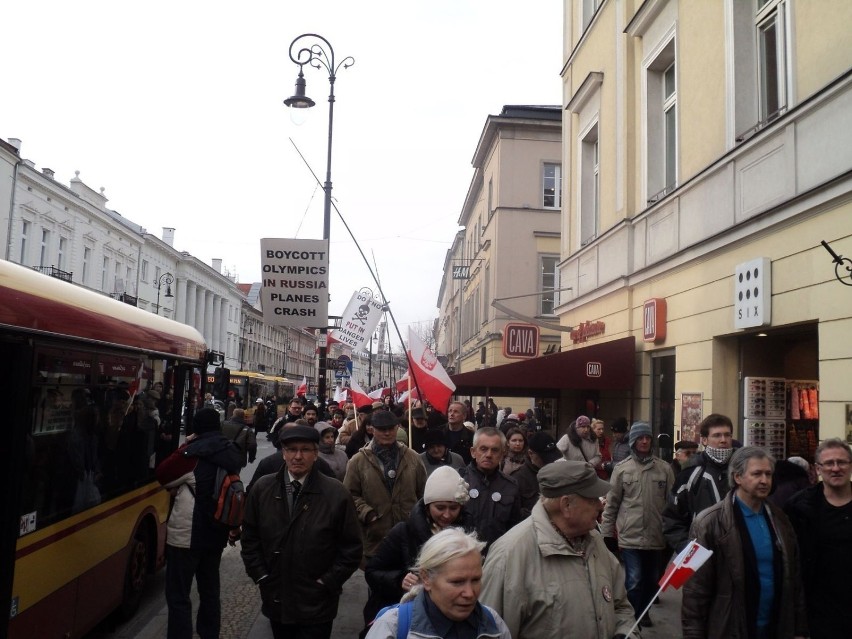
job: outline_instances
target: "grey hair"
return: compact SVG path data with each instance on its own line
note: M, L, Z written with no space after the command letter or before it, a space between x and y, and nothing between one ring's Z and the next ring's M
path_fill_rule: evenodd
M412 572L421 576L427 575L431 578L438 573L451 561L475 552L480 555L486 544L478 539L475 533L467 533L461 528L450 527L439 532L428 539L419 552L415 565L411 568ZM403 597L402 602L414 599L422 588L422 580L421 583L415 586Z
M814 458L816 460L820 460L823 452L829 449L836 448L845 450L850 461L852 461L852 448L845 442L838 438L829 438L820 443L816 448Z
M735 475L743 475L747 468L749 460L754 459L769 459L772 471L774 472L776 460L772 455L762 448L754 446L746 446L736 450L731 457L728 467L728 474L729 486L732 488L736 486Z
M472 443L474 449L478 444L482 436L489 437L499 436L501 441L502 447L505 449L507 445L507 440L505 434L497 428L491 427L484 427L475 431Z

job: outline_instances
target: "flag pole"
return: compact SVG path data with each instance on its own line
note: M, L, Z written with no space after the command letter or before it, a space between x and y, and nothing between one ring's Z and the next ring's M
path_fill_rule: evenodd
M637 617L635 622L628 632L626 634L627 637L630 637L631 635L638 627L642 618L646 615L656 599L656 598L660 596L668 583L670 577L665 579L662 586L658 590L654 596L652 597L647 605L640 615Z
M412 411L413 399L411 395L411 375L409 370L408 381L408 398L409 402L408 419L408 442L409 448L413 448L412 444L413 440L412 421ZM425 416L425 410L424 413Z

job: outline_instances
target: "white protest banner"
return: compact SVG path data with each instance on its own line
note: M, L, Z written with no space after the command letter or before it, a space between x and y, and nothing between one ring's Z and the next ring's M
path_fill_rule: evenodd
M261 301L264 322L270 325L306 328L328 326L328 240L261 238L261 257L263 284L261 291Z
M373 333L382 315L383 304L368 292L363 289L354 293L342 316L340 328L334 329L331 333L332 338L350 347L354 350L360 350Z

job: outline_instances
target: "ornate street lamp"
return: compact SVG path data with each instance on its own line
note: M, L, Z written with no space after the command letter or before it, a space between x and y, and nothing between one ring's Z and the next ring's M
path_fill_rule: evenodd
M832 257L832 260L835 265L835 278L842 284L848 286L852 286L852 259L843 257L842 255L838 255L829 245L826 241L821 241L821 244Z
M157 279L157 298L155 314L159 314L161 289L164 283L166 286L166 291L164 297L167 298L173 298L170 287L174 281L174 277L170 272L165 272Z
M294 38L289 48L289 57L300 68L295 86L295 94L283 102L287 107L300 109L313 107L316 103L305 94L306 84L303 73L305 63L317 69L325 69L329 75L330 92L328 97L329 107L326 179L323 187L324 188L323 240L330 240L331 200L332 189L331 172L334 94L334 86L337 72L342 68L348 68L355 64L354 58L348 56L338 63L335 58L334 50L328 40L317 34L307 33ZM325 399L326 389L327 327L322 327L320 331L320 338L317 394L321 401ZM304 44L298 45L301 40Z

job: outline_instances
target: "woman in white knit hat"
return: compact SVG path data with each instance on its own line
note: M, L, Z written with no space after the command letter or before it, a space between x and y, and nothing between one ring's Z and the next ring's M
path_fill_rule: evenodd
M474 531L475 524L464 506L469 499L468 485L460 476L458 471L448 466L441 466L433 471L426 481L423 498L417 502L407 521L396 524L380 545L375 555L369 560L365 569L365 577L370 589L370 598L365 609L365 618L373 618L377 612L387 605L398 603L403 595L419 582L419 578L408 570L414 565L421 547L434 534L449 527L459 527L467 531Z

